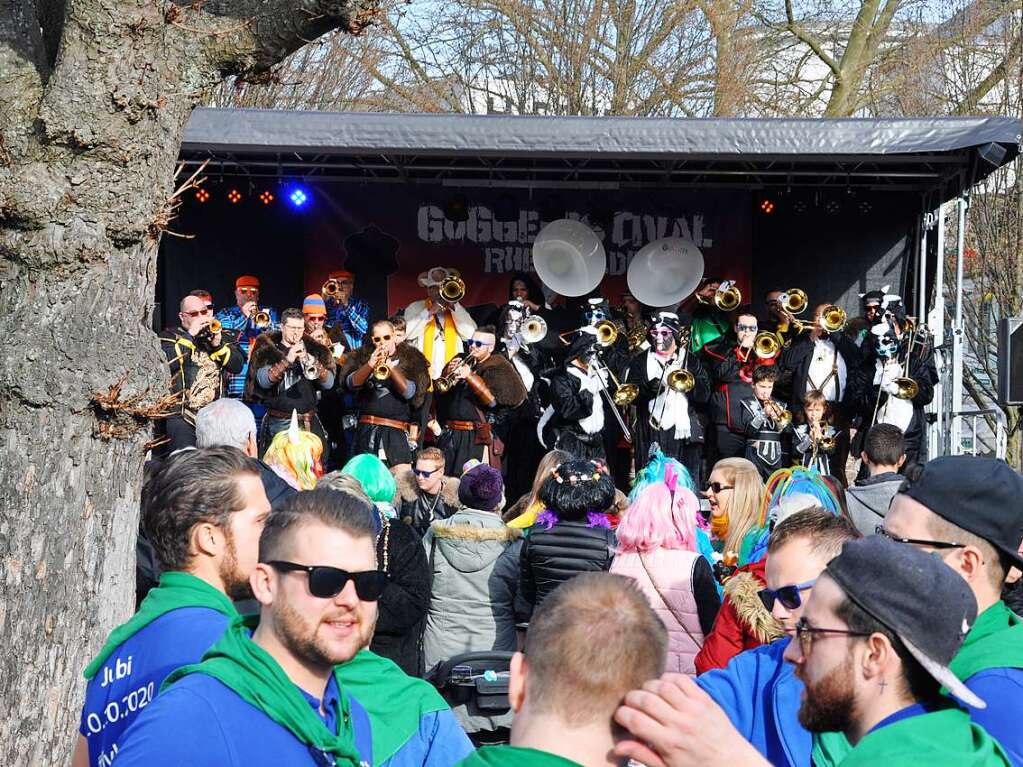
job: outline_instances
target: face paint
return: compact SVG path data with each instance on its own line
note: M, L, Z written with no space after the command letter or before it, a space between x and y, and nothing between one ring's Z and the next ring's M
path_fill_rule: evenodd
M899 345L897 339L889 332L877 338L876 345L876 350L879 357L883 359L889 359L893 357L897 354Z

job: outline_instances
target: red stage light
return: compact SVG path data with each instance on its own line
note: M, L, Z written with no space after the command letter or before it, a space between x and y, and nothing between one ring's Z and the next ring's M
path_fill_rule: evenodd
M233 204L238 203L242 198L241 193L236 189L231 189L227 195L228 200Z
M269 205L274 199L274 195L268 190L264 190L259 197L260 201L265 205Z
M210 198L210 194L209 191L203 188L198 188L195 193L195 198L198 202L203 203L207 202Z
M775 204L769 199L765 199L760 203L760 208L764 214L772 214L775 208Z

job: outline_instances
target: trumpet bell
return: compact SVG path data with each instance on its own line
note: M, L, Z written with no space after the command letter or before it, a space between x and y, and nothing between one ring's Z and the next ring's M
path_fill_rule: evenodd
M548 329L546 321L542 317L536 316L532 316L523 323L520 335L523 341L528 344L534 344L539 342L547 335Z
M705 265L702 253L693 242L681 237L668 237L653 241L639 250L628 265L627 282L630 292L638 301L651 307L662 307L673 306L691 294L697 287L704 274Z
M682 393L687 393L691 392L695 385L695 379L691 372L685 369L678 369L673 371L667 376L666 383L667 387L674 391Z
M776 335L767 331L761 331L755 338L753 347L755 355L761 359L770 359L776 357L781 349L781 345Z
M823 329L828 332L836 332L841 330L845 327L847 320L847 314L845 310L836 305L828 305L823 311L821 315L820 324Z
M324 283L321 289L321 294L326 298L336 298L341 294L340 284L338 280L331 278Z
M614 322L610 320L600 320L595 326L597 333L597 342L600 346L605 347L610 346L615 344L617 340L619 331Z
M568 297L575 297L587 294L599 285L606 272L606 254L602 243L590 227L578 221L570 219L559 219L549 223L537 234L532 249L534 268L541 281L557 294Z
M222 323L218 320L214 319L209 322L207 326L211 334L215 335L222 331Z
M372 375L374 379L381 381L389 379L391 375L391 370L389 366L385 364L380 364L374 368Z
M788 427L792 422L792 416L791 412L787 410L783 410L775 420L776 427L783 429Z
M714 302L716 307L722 311L731 311L738 307L741 302L741 291L733 285L723 290L718 290L714 296Z
M618 386L612 398L612 400L616 406L625 407L632 404L638 396L639 392L638 385L631 383L625 383Z
M464 282L459 275L449 275L442 282L440 288L440 294L441 298L450 303L456 303L460 301L464 298L466 288Z
M433 385L436 392L443 394L449 392L452 387L451 382L446 378L440 378L435 380Z
M819 444L821 449L825 451L831 451L835 448L836 444L836 439L831 436L822 437Z
M263 308L254 314L253 321L255 327L262 329L270 327L271 322L270 313Z
M915 398L919 390L919 385L913 378L907 377L898 377L893 382L898 386L898 390L894 395L897 399L910 400Z
M799 314L806 310L808 303L808 297L804 290L793 288L787 291L780 297L780 301L784 309L792 314Z

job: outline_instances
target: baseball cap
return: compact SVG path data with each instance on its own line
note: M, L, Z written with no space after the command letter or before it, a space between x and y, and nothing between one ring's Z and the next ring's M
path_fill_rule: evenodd
M260 287L260 282L257 277L250 275L241 275L236 280L236 288L249 287L253 287L257 288Z
M945 520L985 540L1005 555L1012 564L1023 569L1023 558L1017 553L1023 537L1023 477L1002 461L993 458L959 455L939 457L925 463L917 477L905 483L899 493L914 499Z
M829 563L825 571L844 591L848 599L893 632L928 673L959 700L975 708L985 708L986 704L957 678L949 666L977 617L976 599L965 580L937 557L915 547L902 545L881 535L845 542L840 554Z

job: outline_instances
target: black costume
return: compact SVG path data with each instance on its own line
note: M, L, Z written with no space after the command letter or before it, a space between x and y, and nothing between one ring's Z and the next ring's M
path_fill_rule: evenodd
M260 455L264 453L275 435L288 427L293 411L298 413L300 427L318 435L323 443L322 461L328 461L330 444L317 412L319 392L334 385L335 362L331 350L307 335L303 335L302 341L307 353L316 360L318 376L311 380L307 378L301 360L287 361L288 347L284 345L281 331L261 334L254 342L250 359L244 399L264 405L267 409L260 426L259 443Z
M160 338L161 344L167 357L171 373L171 391L181 397L179 409L176 414L166 419L166 434L170 438L169 451L195 446L195 418L199 409L224 395L224 372L236 374L241 371L245 361L240 351L223 336L220 346L212 346L212 334L201 332L194 337L181 327Z
M376 455L389 466L412 462L413 453L408 434L410 424L419 421L421 409L430 385L429 366L423 354L407 343L398 344L394 355L403 374L414 388L409 399L397 394L392 379L380 381L371 374L361 387L353 387L352 375L368 362L374 351L374 346L365 346L347 355L340 373L343 387L354 394L358 421L352 446L352 454L369 453Z
M510 359L527 392L526 398L520 406L512 410L505 424L506 431L502 473L505 477L505 489L507 497L515 498L531 489L536 469L545 452L537 433L538 419L549 401L548 383L542 377L550 372L551 365L550 356L537 344L520 347Z
M463 507L458 498L459 478L447 476L442 477L439 493L431 495L421 490L418 485L412 469L405 469L395 474L398 490L398 506L396 510L399 519L414 530L419 537L423 537L433 521L448 518Z
M550 377L550 396L551 404L547 407L538 424L540 440L547 449L562 449L578 458L589 459L603 459L605 455L604 431L612 417L606 410L612 406L602 395L597 374L591 369L584 371L572 364L556 372Z
M438 439L438 446L445 454L446 467L454 474L461 475L464 464L471 459L483 460L485 448L489 447L489 464L498 468L504 451L504 437L508 435L505 426L513 420L513 410L523 404L527 395L526 389L511 362L502 355L493 354L482 362L463 380L458 381L445 393L435 392L437 419L444 430Z
M746 439L746 458L756 466L763 479L767 479L772 473L782 468L787 468L791 462L792 421L782 425L766 412L756 396L740 401L741 418ZM786 411L786 405L778 400L772 400L782 411Z
M714 392L711 398L711 416L715 424L718 458L744 457L746 452L746 437L739 403L753 397L751 382L753 369L759 365L775 365L777 358L760 359L752 348L747 350L738 346L734 339L706 345L703 350L714 381Z

